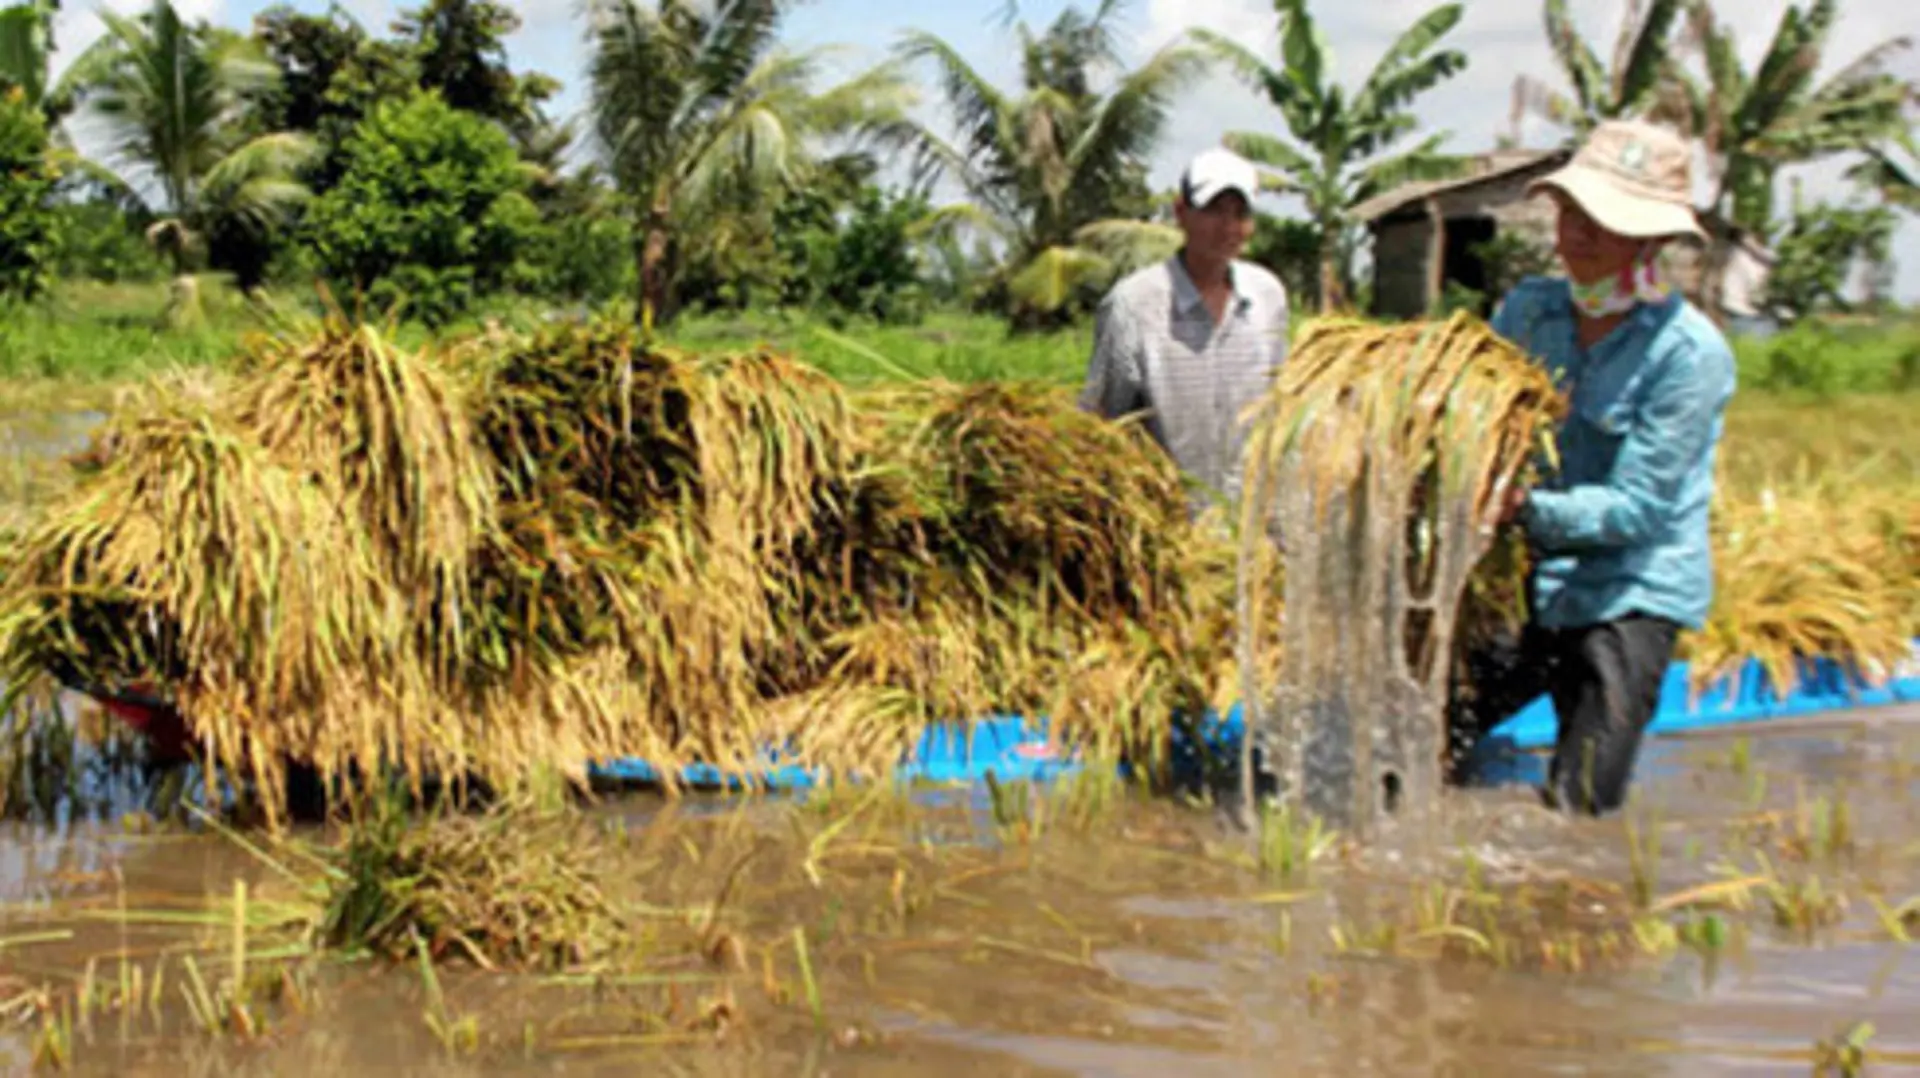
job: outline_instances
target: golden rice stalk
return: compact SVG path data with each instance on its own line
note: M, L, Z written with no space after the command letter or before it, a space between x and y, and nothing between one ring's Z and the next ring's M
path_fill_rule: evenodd
M1725 491L1716 502L1713 521L1715 596L1705 627L1684 637L1684 653L1691 661L1696 687L1723 676L1734 675L1749 656L1759 660L1774 691L1784 694L1799 685L1798 660L1822 656L1837 659L1874 682L1911 653L1920 576L1913 559L1915 501L1920 492L1849 487L1831 491L1812 483L1764 491L1758 498Z
M244 770L253 751L254 716L287 714L363 664L404 627L387 616L391 600L365 535L341 512L336 492L304 473L282 467L229 418L186 401L155 400L148 412L116 421L111 434L116 447L93 480L75 491L26 536L0 599L14 630L5 642L10 666L65 669L108 686L134 680L220 698L223 707L187 710L190 724L225 763Z
M1248 409L1249 435L1240 533L1243 567L1276 535L1285 559L1282 677L1273 689L1257 683L1242 654L1250 725L1265 731L1279 753L1278 775L1290 796L1313 795L1320 810L1363 828L1376 817L1384 774L1391 773L1412 803L1424 803L1437 791L1445 698L1462 595L1491 540L1490 514L1565 407L1546 372L1476 318L1462 313L1442 322L1380 327L1349 319L1327 319L1306 325L1269 393ZM1239 634L1248 644L1275 630L1271 598L1247 573L1240 589Z
M375 328L333 315L319 322L314 336L263 338L245 358L231 399L235 416L279 461L311 468L318 482L338 485L349 511L356 513L405 607L399 614L418 627L424 655L443 674L463 658L471 554L495 535L496 515L494 471L473 430L468 403L436 355L402 350Z
M352 822L339 845L304 849L304 858L326 864L324 908L315 919L315 933L325 945L366 950L394 960L413 960L422 945L430 958L476 958L488 968L562 970L630 950L635 936L608 888L603 870L615 859L600 830L578 814L540 810L523 794L473 815L437 815L421 823L405 814L392 800L383 800Z
M894 424L885 444L917 474L934 554L954 571L997 590L1028 580L1042 587L1048 600L1068 603L1093 618L1148 617L1171 601L1173 556L1186 532L1187 503L1177 470L1134 424L1112 422L1079 410L1065 390L1017 383L956 386L933 384L893 395Z

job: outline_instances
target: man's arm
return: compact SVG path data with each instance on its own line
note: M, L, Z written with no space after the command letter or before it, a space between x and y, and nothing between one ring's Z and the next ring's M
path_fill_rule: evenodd
M1649 388L1647 398L1619 451L1609 483L1579 485L1564 491L1533 491L1522 514L1530 537L1546 549L1632 546L1649 541L1664 524L1690 470L1716 436L1716 427L1730 393L1731 357L1718 348L1705 346L1693 355L1672 357Z
M1139 380L1138 337L1134 330L1128 313L1111 295L1097 308L1093 350L1079 403L1082 409L1113 419L1138 411L1145 406L1145 396Z

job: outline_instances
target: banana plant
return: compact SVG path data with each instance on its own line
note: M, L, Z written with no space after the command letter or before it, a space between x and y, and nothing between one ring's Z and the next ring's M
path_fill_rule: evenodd
M1462 5L1448 2L1426 12L1391 44L1362 85L1352 92L1333 81L1334 53L1303 0L1274 0L1279 17L1280 63L1269 64L1240 42L1212 32L1196 31L1197 38L1275 106L1285 125L1280 133L1233 132L1224 141L1265 170L1264 184L1303 197L1320 238L1320 304L1323 310L1341 305L1342 283L1348 280L1355 241L1352 207L1406 182L1452 177L1466 170L1467 161L1442 151L1448 132L1435 132L1407 149L1393 149L1420 126L1411 109L1416 98L1466 69L1465 53L1438 45L1462 18Z
M1776 176L1781 168L1847 153L1884 153L1911 138L1908 112L1914 87L1887 69L1888 60L1911 47L1911 39L1902 35L1877 44L1823 80L1817 75L1839 12L1836 0L1814 0L1806 6L1788 5L1758 66L1750 71L1741 65L1732 29L1718 19L1707 0L1689 0L1688 23L1679 45L1703 60L1704 80L1681 73L1686 119L1707 150L1714 187L1707 207L1764 239L1771 231Z
M1513 86L1511 120L1516 141L1523 116L1531 113L1567 130L1569 142L1579 139L1603 120L1643 116L1661 118L1673 109L1673 32L1686 8L1686 0L1628 0L1618 31L1609 68L1603 68L1595 49L1575 28L1565 0L1544 0L1544 31L1567 88L1563 91L1532 75L1517 75Z

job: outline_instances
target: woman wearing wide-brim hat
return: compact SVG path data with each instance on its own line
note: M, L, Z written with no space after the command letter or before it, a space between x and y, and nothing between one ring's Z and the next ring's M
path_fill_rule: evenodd
M1493 318L1493 328L1547 365L1570 394L1571 411L1557 435L1559 468L1531 490L1513 491L1503 503L1503 519L1523 526L1534 555L1526 632L1506 686L1484 686L1492 695L1524 699L1545 690L1553 697L1560 731L1544 794L1549 804L1597 815L1624 802L1643 731L1651 720L1680 629L1701 627L1713 596L1709 520L1716 450L1736 376L1731 348L1712 320L1661 279L1656 260L1664 244L1681 237L1705 238L1691 204L1691 146L1669 130L1639 121L1598 124L1565 167L1535 182L1530 193L1553 199L1558 211L1556 246L1566 276L1528 278L1507 295Z

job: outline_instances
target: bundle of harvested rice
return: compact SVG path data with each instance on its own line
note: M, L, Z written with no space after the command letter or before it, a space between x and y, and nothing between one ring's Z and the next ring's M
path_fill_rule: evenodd
M335 948L362 950L396 960L413 960L422 946L434 960L450 955L469 958L483 968L562 970L633 949L638 943L601 876L612 860L601 831L575 814L544 810L523 793L474 815L437 815L424 821L409 816L391 796L369 799L337 845L324 846L288 839L289 859L321 865L321 886L301 898L315 905L310 926L316 942Z
M500 501L506 541L486 557L480 587L487 600L487 654L512 655L524 699L552 693L539 679L597 671L620 682L590 687L596 698L638 690L644 703L625 720L603 714L609 746L665 738L677 759L745 756L756 735L756 706L774 656L792 655L797 641L781 631L777 614L794 588L793 553L845 482L852 444L850 411L837 386L820 374L767 351L708 359L643 347L629 327L594 325L548 331L482 358L471 373L486 404L478 425L500 467Z
M353 324L334 312L301 338L262 338L244 355L228 404L236 423L278 460L310 469L312 484L339 497L361 527L401 605L392 614L415 627L422 656L443 676L463 659L463 624L470 615L470 558L477 547L491 539L495 521L494 470L472 431L467 402L434 356L412 354L393 345L374 326Z
M1190 521L1178 471L1134 424L1108 422L1081 411L1067 392L1040 386L931 384L867 393L858 400L872 418L864 453L868 460L894 462L894 470L863 476L858 503L869 507L859 582L864 615L825 638L836 659L835 680L892 686L920 705L910 711L920 720L1003 710L1049 714L1062 735L1144 759L1162 749L1171 715L1196 712L1220 694L1211 680L1231 639L1223 619L1209 623L1190 604L1207 595L1204 578L1228 562L1223 556L1207 563L1195 555L1225 546ZM833 550L810 570L817 577L835 573Z
M288 747L269 718L302 706L393 640L392 597L365 537L328 488L274 459L227 416L190 401L156 398L145 411L115 421L107 438L114 447L91 480L78 488L25 536L5 585L7 679L49 669L109 687L127 684L166 686L184 699L219 699L219 708L196 712L196 730L229 765L248 766L258 763L240 742L263 737L265 754Z
M1274 771L1284 793L1344 825L1363 831L1403 800L1425 806L1438 792L1444 741L1443 716L1461 600L1468 580L1493 540L1489 521L1504 491L1543 444L1563 405L1546 372L1476 319L1462 313L1442 323L1385 327L1347 320L1322 320L1306 327L1269 395L1252 408L1241 530L1243 560L1251 562L1276 528L1284 559L1284 620L1270 612L1271 596L1244 581L1239 628L1247 647L1278 631L1285 659L1277 686L1250 679L1242 695L1276 758Z
M1695 688L1731 675L1737 688L1739 669L1749 657L1758 659L1773 692L1783 695L1801 686L1802 661L1821 656L1838 660L1870 682L1881 682L1895 666L1911 656L1912 639L1920 629L1920 566L1914 552L1920 541L1920 490L1835 487L1804 482L1750 496L1728 490L1716 501L1713 526L1716 587L1706 626L1682 638L1682 655L1690 660Z

